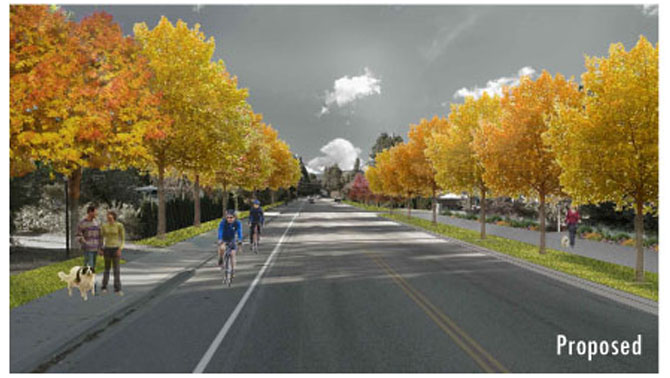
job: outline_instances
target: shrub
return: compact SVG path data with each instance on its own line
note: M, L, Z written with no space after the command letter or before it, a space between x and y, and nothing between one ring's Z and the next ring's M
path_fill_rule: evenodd
M486 222L489 223L496 223L503 220L504 219L500 216L498 215L494 215L490 217L487 217Z
M617 242L621 242L622 240L631 239L628 233L623 232L619 232L619 233L613 235L612 238L613 240Z
M509 226L510 224L504 220L500 220L494 223L497 225L500 226Z
M589 226L585 225L582 225L577 228L577 234L593 233L593 228Z
M596 240L598 241L603 239L603 235L597 232L591 232L589 233L585 233L583 236L584 239L591 240Z

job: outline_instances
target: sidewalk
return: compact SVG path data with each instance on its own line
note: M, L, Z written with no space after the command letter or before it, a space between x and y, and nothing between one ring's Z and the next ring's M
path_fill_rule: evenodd
M565 232L559 233L555 232L546 232L546 246L549 248L579 255L603 261L635 268L636 248L576 238L575 249L561 246L561 238L568 234ZM486 223L486 235L494 235L535 245L539 245L540 232L525 229L502 226ZM480 231L480 222L460 218L438 215L438 222L466 229ZM645 271L658 273L658 253L649 249L645 249L644 262ZM416 210L412 209L412 216L432 221L432 213L428 210ZM397 214L406 214L406 209L398 209Z
M146 255L128 262L122 266L122 284L125 295L121 297L114 294L112 288L113 278L110 276L109 293L105 296L89 297L88 301L83 301L77 289L73 290L72 297L68 297L66 289L60 290L10 310L10 373L32 372L42 364L82 342L89 335L105 328L148 300L193 275L196 269L215 256L217 230L213 230L193 238L159 250L155 248L147 249ZM267 214L269 223L272 217L278 215L277 208ZM102 279L102 274L97 274L98 289Z

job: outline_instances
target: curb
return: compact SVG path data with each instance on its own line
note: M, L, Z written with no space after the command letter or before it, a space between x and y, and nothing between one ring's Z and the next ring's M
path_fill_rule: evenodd
M534 272L601 296L636 309L642 311L658 316L658 302L600 284L556 270L532 263L522 259L508 255L440 234L434 232L414 225L388 218L382 217L376 212L374 212L378 218L388 220L398 224L403 225L447 241L482 252L514 265L530 270Z

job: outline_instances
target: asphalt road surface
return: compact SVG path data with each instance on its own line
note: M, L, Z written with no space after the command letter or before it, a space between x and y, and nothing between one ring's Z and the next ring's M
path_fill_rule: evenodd
M180 286L111 327L52 367L49 372L195 372L198 366L208 372L658 372L658 317L466 248L332 201L320 200L313 204L297 200L265 229L259 256L242 254L233 288L223 288L221 273L212 260ZM642 356L596 356L589 362L585 356L557 354L557 337L560 333L572 340L632 340L642 334ZM272 252L276 252L256 286L247 291ZM211 345L228 320L229 326L220 344ZM234 323L229 319L237 306ZM283 234L283 244L275 246Z

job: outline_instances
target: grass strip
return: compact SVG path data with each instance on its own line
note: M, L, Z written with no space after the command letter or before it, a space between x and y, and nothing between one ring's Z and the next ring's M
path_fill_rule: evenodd
M79 256L71 259L44 266L10 276L10 309L24 304L53 292L67 287L66 283L60 280L57 274L60 270L69 275L71 267L83 264L83 256ZM104 259L98 255L95 268L96 272L104 272ZM79 295L78 289L73 290L73 295ZM121 259L121 264L125 264L125 260Z
M135 244L157 247L167 247L179 242L189 239L217 228L221 220L222 219L215 219L210 221L202 223L199 227L191 226L166 233L163 239L161 239L156 236L132 242ZM285 203L283 201L268 205L263 207L264 211L277 207ZM238 212L238 219L244 219L249 216L249 211Z
M515 257L552 269L569 274L600 284L653 300L658 302L658 274L645 271L645 281L641 283L635 281L635 272L633 268L547 248L547 253L543 255L538 253L538 246L488 234L486 239L482 240L478 231L469 230L450 225L439 223L435 226L431 221L418 218L409 218L405 215L395 214L379 214L380 216L404 223L420 227L433 232ZM347 202L352 205L367 210L375 206L361 206L357 203Z

